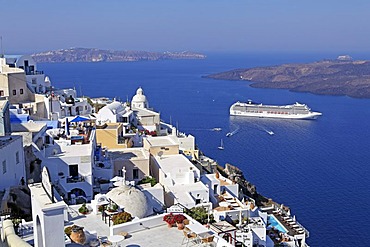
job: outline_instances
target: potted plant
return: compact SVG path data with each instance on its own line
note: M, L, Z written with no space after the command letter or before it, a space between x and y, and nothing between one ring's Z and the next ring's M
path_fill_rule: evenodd
M175 215L172 214L174 213L169 213L171 214L168 214L163 217L163 222L164 220L167 224L169 228L173 226L176 222L175 219Z
M83 203L81 207L79 209L79 213L83 214L87 214L89 211L89 210L86 205L86 203Z
M174 216L174 219L176 223L179 230L183 230L184 229L184 225L183 221L187 218L182 214L178 214Z
M114 203L112 204L110 204L107 209L108 212L116 212L118 209L118 205Z
M105 205L100 205L98 208L98 212L102 213L105 209Z
M71 229L70 238L73 242L78 243L83 245L86 241L86 236L83 229L84 229L84 227L76 226L78 225L73 225Z

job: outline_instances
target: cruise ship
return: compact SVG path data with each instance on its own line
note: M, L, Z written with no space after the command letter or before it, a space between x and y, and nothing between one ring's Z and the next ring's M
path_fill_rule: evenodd
M230 108L230 115L237 116L259 117L262 118L273 118L296 119L315 119L323 114L319 112L314 112L305 104L296 103L291 105L284 105L280 106L257 104L248 99L248 103L238 102L234 103Z

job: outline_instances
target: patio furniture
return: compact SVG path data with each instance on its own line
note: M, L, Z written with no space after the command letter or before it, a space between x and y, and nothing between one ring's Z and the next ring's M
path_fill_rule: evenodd
M111 235L113 236L108 236L108 240L114 245L112 246L119 246L117 245L125 239L125 237L121 235Z
M212 234L211 236L207 236L207 237L201 239L201 244L202 242L203 246L212 246L213 240L214 240L214 236Z
M190 245L189 244L189 243L193 243L193 245L195 245L199 242L197 242L198 239L196 234L194 233L190 233L184 230L183 231L184 237L182 243L183 246L186 242L186 246Z

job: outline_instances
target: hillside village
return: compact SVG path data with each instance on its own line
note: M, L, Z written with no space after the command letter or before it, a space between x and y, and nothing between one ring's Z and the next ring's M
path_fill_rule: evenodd
M267 204L262 206L244 190L236 178L235 169L228 165L224 169L197 149L195 137L181 132L170 124L163 122L159 113L151 107L143 89L139 87L129 102L121 102L107 98L96 98L80 97L74 89L56 89L43 71L39 71L36 63L31 56L0 56L0 168L1 232L0 247L7 246L169 246L288 246L294 247L307 246L306 239L310 234L296 219L288 207L274 203Z

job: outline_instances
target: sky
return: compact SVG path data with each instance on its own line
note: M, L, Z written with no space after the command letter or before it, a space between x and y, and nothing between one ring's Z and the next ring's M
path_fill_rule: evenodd
M237 52L285 51L298 52L355 52L370 51L370 0L364 0L169 0L109 0L105 1L85 0L69 0L57 1L35 0L31 1L21 0L12 1L0 0L0 34L3 40L3 48L6 54L29 53L75 47L121 50L170 51Z

